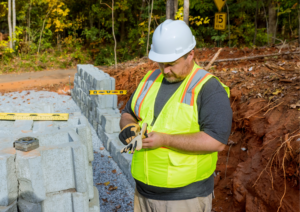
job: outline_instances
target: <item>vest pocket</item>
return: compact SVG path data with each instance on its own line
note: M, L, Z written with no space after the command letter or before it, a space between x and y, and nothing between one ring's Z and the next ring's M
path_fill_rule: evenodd
M189 133L191 129L191 126L194 120L193 108L194 107L183 103L177 103L176 106L176 110L174 107L174 114L172 114L173 119L172 124L172 129L176 129L180 128L180 133Z
M168 174L167 187L182 187L194 182L197 176L197 155L190 155L181 153L174 151L171 150L169 153L169 159Z

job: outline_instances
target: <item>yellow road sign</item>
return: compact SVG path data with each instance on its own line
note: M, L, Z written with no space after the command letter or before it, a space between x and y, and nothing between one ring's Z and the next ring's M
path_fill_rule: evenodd
M215 3L217 7L219 12L221 12L222 9L226 2L226 0L214 0Z
M90 90L90 93L88 94L93 95L123 95L127 94L127 90Z
M215 16L214 29L219 30L225 30L226 27L227 13L215 13Z
M0 113L0 120L68 120L69 118L69 114L67 113Z

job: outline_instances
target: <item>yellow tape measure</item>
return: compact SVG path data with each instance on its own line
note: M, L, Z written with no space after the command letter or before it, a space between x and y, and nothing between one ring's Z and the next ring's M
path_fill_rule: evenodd
M68 120L69 118L69 114L67 113L0 113L0 120Z
M127 90L90 90L90 93L88 94L93 95L123 95L127 94Z

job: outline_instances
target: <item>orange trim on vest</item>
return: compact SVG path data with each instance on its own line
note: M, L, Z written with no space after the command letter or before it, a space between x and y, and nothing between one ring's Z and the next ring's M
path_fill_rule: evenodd
M207 77L212 74L208 73L195 85L195 86L192 90L192 96L190 104L192 107L194 104L194 100L195 90L198 85Z
M191 82L194 77L194 76L198 71L199 70L201 69L199 67L193 74L190 78L186 86L182 95L182 97L180 103L182 103L188 88Z
M140 104L138 114L140 114L140 111L144 100L147 95L147 94L150 90L151 88L154 84L156 80L160 77L161 74L161 72L153 82L152 84L149 88L143 99ZM153 73L150 75L151 76ZM147 79L148 81L148 78ZM138 97L139 99L139 96Z

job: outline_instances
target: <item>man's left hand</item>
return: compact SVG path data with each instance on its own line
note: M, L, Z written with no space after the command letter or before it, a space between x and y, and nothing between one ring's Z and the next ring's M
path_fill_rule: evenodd
M167 134L160 133L156 132L151 132L148 134L148 138L142 139L143 146L141 147L144 149L155 149L160 147L166 145L166 138Z

